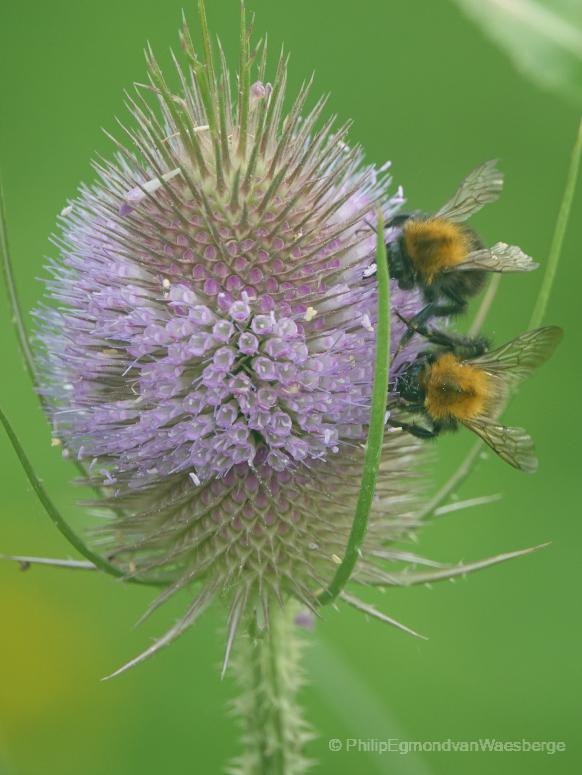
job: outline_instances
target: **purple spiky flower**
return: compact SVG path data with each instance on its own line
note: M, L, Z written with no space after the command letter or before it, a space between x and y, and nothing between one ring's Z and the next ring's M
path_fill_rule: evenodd
M310 85L306 85L285 115L286 60L281 56L272 84L266 82L266 50L251 52L248 36L243 35L237 100L232 100L229 76L221 50L218 69L205 36L205 60L198 59L186 26L181 40L189 64L186 72L178 66L180 94L171 92L152 54L148 53L150 83L128 98L133 121L114 161L95 164L101 181L83 189L61 214L60 258L52 264L48 292L53 303L38 313L46 398L54 431L67 453L83 463L90 483L101 489L113 516L101 534L101 547L131 575L167 584L153 608L184 587L196 590L184 618L131 665L175 639L216 596L229 600L227 656L241 617L251 614L261 628L268 626L270 606L291 596L313 608L317 593L329 582L346 546L359 487L370 408L375 345L376 283L363 272L373 259L377 207L389 218L403 202L400 191L392 194L386 172L364 164L361 149L346 144L348 125L335 129L333 119L320 124L323 98L302 118ZM390 555L380 545L403 536L415 524L409 483L419 444L405 433L388 433L369 533L355 581L381 583L387 576L378 563ZM392 287L393 307L407 317L419 311L419 295ZM396 315L391 323L393 354L404 330ZM393 360L393 370L414 356L413 343Z

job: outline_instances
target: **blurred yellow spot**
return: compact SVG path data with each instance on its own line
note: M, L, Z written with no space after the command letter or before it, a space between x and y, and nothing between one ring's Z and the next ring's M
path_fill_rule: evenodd
M81 663L93 663L91 641L82 621L77 621L51 599L38 594L38 588L17 589L4 586L0 603L0 617L5 624L0 641L0 727L10 736L16 733L25 734L31 723L37 723L45 717L58 715L73 716L76 708L89 702L91 693L80 679Z

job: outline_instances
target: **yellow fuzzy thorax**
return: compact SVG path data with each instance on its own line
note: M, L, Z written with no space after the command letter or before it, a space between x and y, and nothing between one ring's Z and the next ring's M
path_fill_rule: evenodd
M439 218L434 218L426 220L416 220L411 218L404 224L403 231L404 246L407 255L416 270L427 284L431 283L434 277L443 270L457 265L467 256L471 248L471 239L467 232L462 226L447 220Z
M484 370L470 364L461 361L450 352L441 356L432 364L427 367L424 379L424 385L426 393L425 406L431 417L436 420L448 420L452 419L460 421L469 420L485 413L491 393L490 379Z

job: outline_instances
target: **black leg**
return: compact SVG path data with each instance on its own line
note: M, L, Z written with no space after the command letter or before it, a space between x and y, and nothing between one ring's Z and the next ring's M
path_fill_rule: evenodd
M427 326L415 324L416 316L410 320L405 319L400 313L396 312L397 316L406 324L409 330L401 340L397 352L401 349L405 342L410 340L411 336L415 334L419 334L433 344L437 345L448 351L454 351L457 355L463 359L478 357L486 352L488 348L487 340L480 338L471 339L462 335L441 331L438 329L428 329Z
M439 433L439 429L435 428L431 429L411 423L406 423L389 420L389 424L395 427L401 428L403 430L418 438L427 439L435 438Z
M435 302L431 302L410 319L406 319L397 312L398 317L407 325L408 330L402 337L397 350L397 354L413 337L417 333L430 340L431 333L424 325L432 318L447 317L459 314L467 307L465 303L438 304ZM444 342L439 342L444 345Z
M406 319L396 310L396 314L401 321L407 326L407 330L402 337L399 343L395 354L397 355L401 350L413 337L417 333L424 335L424 324L429 320L432 315L433 304L431 303L422 308L412 319Z

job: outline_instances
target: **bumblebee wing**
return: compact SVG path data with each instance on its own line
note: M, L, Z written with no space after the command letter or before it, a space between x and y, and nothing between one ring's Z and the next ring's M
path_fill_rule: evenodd
M465 179L450 200L436 213L434 217L444 218L455 222L463 222L489 202L495 201L499 197L503 183L503 177L501 172L496 168L497 160L492 160L486 162L471 172Z
M491 248L470 252L462 262L444 270L445 272L456 271L483 271L504 273L509 272L527 272L536 269L539 265L535 262L517 246L509 245L499 241Z
M470 359L470 363L479 367L499 378L508 386L513 386L520 383L551 356L562 337L563 333L562 329L556 326L548 326L529 331L505 344L474 359Z
M523 428L504 426L483 418L463 421L464 425L479 436L491 449L505 461L515 468L532 474L537 468L538 462L536 456L533 442L529 434Z

